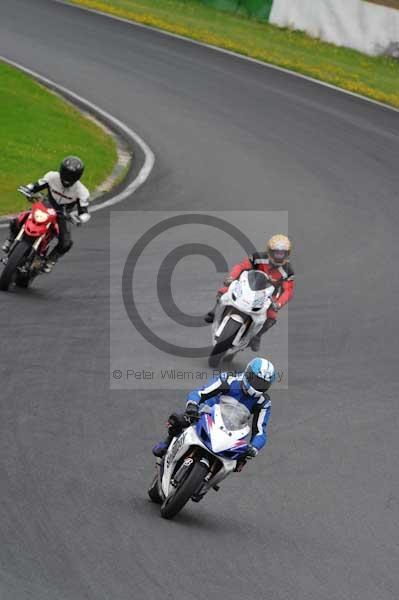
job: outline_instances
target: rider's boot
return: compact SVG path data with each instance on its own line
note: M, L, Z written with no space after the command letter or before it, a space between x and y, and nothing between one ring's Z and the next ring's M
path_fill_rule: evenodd
M222 294L223 293L219 292L218 293L216 297L216 302L213 308L205 315L204 319L206 323L213 323L215 315L216 310L219 302L219 300Z
M42 273L51 273L53 269L58 261L59 257L60 256L56 250L55 248L49 255L45 258L41 268Z
M152 452L155 457L162 458L164 457L172 440L174 436L175 435L173 435L169 433L166 439L158 443L152 448Z
M191 499L195 502L197 503L201 501L205 496L207 494L195 494L197 495L193 495Z
M8 254L10 249L13 242L13 240L9 239L7 239L4 243L1 248L4 253Z
M41 270L43 273L47 273L47 274L51 273L53 269L57 262L57 260L52 259L49 257L47 257L44 261L42 265Z
M252 339L249 345L251 349L255 352L259 351L260 346L261 336L273 326L275 325L276 321L276 319L271 318L267 318L262 328Z

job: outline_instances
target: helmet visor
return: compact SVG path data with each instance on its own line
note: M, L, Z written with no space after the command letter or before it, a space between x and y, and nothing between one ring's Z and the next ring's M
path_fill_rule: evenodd
M250 383L251 387L252 387L257 391L261 392L266 391L270 388L271 382L259 377L255 374L252 372L248 374L248 379Z
M74 173L70 173L72 174L61 174L61 181L64 186L65 187L69 187L73 185L79 179L79 175Z
M272 382L259 377L251 371L245 374L243 378L244 385L248 392L250 387L251 388L258 392L263 392L267 391L270 387Z
M282 264L288 259L289 253L287 250L270 250L270 255L273 261L277 264Z

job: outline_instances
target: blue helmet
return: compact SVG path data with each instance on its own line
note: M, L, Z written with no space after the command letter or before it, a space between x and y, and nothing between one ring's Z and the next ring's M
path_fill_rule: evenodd
M250 395L260 396L262 393L267 391L276 378L274 365L268 360L261 358L255 358L248 364L243 374L242 385L245 392Z

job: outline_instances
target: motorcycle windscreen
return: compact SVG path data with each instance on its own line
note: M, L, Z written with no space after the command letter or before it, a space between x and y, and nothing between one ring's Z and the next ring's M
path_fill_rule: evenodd
M249 286L252 291L256 291L265 290L270 284L270 280L264 272L256 270L248 271L248 282Z
M242 404L233 398L226 396L221 396L220 403L221 414L225 427L230 431L237 431L243 429L248 423L251 417L249 410Z

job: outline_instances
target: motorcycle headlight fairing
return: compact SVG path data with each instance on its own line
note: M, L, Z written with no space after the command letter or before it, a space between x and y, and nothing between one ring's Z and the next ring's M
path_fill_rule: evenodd
M33 217L36 223L41 224L46 222L49 218L49 216L47 212L43 211L40 209L36 209L33 213Z

